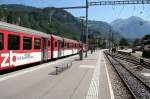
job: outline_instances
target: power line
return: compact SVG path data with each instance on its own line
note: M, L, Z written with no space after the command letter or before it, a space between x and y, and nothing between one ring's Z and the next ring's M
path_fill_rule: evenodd
M79 9L86 8L86 6L76 6L74 7L60 7L56 9Z
M119 12L118 16L116 17L120 17L124 9L124 5L123 5Z

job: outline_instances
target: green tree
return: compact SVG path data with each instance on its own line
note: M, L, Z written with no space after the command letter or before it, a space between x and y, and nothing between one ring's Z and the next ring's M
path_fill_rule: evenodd
M121 38L119 42L119 45L122 46L128 46L129 44L126 38Z

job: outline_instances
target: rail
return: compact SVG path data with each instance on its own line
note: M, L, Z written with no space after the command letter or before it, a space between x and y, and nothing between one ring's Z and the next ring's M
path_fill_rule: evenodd
M109 61L112 66L113 66L120 77L121 79L129 90L134 99L150 99L150 87L146 84L140 79L129 70L121 63L119 61L109 54L105 52L105 55L106 57Z

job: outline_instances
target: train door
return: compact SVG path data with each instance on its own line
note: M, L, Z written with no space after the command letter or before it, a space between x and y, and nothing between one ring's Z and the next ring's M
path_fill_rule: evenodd
M58 40L58 57L61 57L62 55L63 50L62 47L62 41Z
M42 49L42 59L45 63L48 59L48 39L44 38L42 40L42 46L43 44Z

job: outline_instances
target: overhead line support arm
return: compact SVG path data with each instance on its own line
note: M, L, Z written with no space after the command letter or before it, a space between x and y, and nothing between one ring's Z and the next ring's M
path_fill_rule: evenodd
M123 1L119 1L115 0L117 1L103 1L93 2L89 2L89 6L102 5L120 5L133 4L150 4L150 0L135 0L129 1L125 0Z

